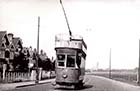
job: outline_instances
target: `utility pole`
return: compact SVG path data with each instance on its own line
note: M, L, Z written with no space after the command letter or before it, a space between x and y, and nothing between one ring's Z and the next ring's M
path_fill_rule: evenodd
M111 49L110 47L109 59L109 78L111 78Z
M37 41L37 53L39 53L39 39L40 27L40 17L38 17L38 28Z
M139 40L139 62L138 67L139 65L138 69L138 73L137 76L138 74L137 78L137 82L140 86L140 38Z
M36 71L37 75L36 73L36 79L35 83L39 83L39 75L38 62L39 50L39 38L40 26L40 17L38 15L38 27L37 40L37 52L36 56L37 56L36 64L37 68Z
M97 72L99 68L99 62L97 62L96 67Z

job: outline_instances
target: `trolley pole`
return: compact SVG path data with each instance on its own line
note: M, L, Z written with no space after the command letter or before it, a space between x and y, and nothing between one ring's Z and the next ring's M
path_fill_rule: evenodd
M139 62L138 67L139 65L138 69L137 80L137 82L140 86L140 38L139 41L139 60L138 64Z
M72 34L68 20L64 7L62 1L60 0L60 3L64 14L67 25L69 31L70 39L72 35Z
M36 64L37 68L36 66L36 71L37 75L36 73L36 79L35 83L39 83L39 75L38 62L39 50L39 38L40 26L40 17L38 15L38 27L37 40L37 52L36 57L37 55L36 59L37 57Z
M111 78L111 49L110 47L109 59L109 78Z

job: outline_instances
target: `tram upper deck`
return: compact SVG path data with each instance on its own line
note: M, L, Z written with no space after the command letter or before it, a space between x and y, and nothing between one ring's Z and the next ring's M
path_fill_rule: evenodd
M68 48L82 50L85 55L86 55L87 46L84 41L82 37L77 35L73 35L70 37L69 35L63 34L59 34L55 36L55 49L57 49L62 48L60 49L64 48Z

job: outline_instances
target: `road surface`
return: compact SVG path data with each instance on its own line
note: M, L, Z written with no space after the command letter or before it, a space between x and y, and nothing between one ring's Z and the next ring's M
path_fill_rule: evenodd
M139 86L135 86L120 82L112 80L107 78L96 76L90 75L86 75L85 78L85 83L83 88L79 90L75 90L78 91L140 91L140 87ZM44 84L41 84L32 86L22 87L11 90L6 90L9 91L76 91L71 88L67 88L63 87L64 88L57 87L55 89L52 85L52 83L48 83Z

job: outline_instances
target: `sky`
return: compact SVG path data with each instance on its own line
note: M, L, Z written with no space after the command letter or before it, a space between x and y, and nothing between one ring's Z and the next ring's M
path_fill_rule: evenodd
M139 51L140 27L140 0L62 0L67 16L72 33L73 34L77 34L83 36L88 48L87 51L86 68L96 69L98 63L98 68L105 69L109 67L110 48L111 50L111 64L113 69L132 69L138 67ZM38 16L40 16L40 49L44 50L50 58L56 54L54 49L55 45L55 35L62 33L69 34L68 29L62 9L59 0L0 0L0 31L6 31L9 33L13 33L15 37L19 37L23 40L23 45L27 47L31 46L36 49L37 43L37 32Z

